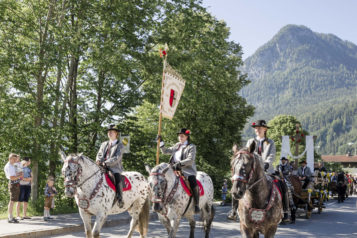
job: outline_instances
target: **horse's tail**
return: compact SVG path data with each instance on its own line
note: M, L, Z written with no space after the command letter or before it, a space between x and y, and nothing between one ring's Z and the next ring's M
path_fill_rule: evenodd
M143 207L142 207L139 215L138 228L139 233L143 236L146 236L148 231L149 218L150 204L149 196L147 196L147 197L144 204L143 203Z

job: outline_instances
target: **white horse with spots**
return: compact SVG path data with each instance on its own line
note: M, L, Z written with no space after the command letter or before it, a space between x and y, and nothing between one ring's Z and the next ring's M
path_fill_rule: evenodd
M86 237L99 237L100 231L108 215L112 214L116 214L128 211L132 218L129 231L126 237L131 237L136 227L141 237L146 237L148 227L150 206L149 202L149 184L143 175L137 172L124 172L122 175L126 176L126 186L123 190L122 196L124 201L124 205L121 209L115 199L116 195L113 186L99 166L87 157L81 154L75 154L67 156L61 151L61 156L64 162L62 173L64 177L65 195L69 197L74 197L79 208L79 212L85 226ZM96 219L92 230L91 221L91 216L96 215Z
M192 196L188 195L182 182L168 163L162 163L151 170L147 165L146 168L150 175L149 182L151 189L152 202L154 211L158 213L159 219L167 230L169 238L175 238L176 234L181 218L184 217L188 219L190 226L190 238L194 237L195 222L194 215L194 203L192 200ZM211 178L206 173L198 171L196 176L197 182L201 184L199 205L200 209L201 219L203 223L205 233L205 237L208 238L212 222L215 212L213 205L213 196L214 190Z

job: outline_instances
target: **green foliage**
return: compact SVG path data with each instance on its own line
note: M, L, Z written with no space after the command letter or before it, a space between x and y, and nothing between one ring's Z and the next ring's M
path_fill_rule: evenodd
M253 109L238 93L248 82L245 77L238 69L242 64L240 45L228 40L229 30L225 23L214 18L201 6L201 1L182 0L172 1L129 1L125 2L101 1L24 1L6 0L0 2L0 145L1 160L0 167L4 166L10 152L18 153L22 156L30 156L38 165L38 183L33 187L38 188L38 201L33 201L31 207L38 212L42 211L43 191L48 174L56 175L59 191L64 190L60 176L61 162L57 154L59 146L64 146L67 152L81 152L94 159L100 143L107 139L103 127L110 123L119 123L123 133L131 135L131 154L124 154L124 168L144 172L143 163L154 164L156 147L154 139L157 133L158 107L161 85L162 63L156 50L165 43L169 44L168 61L186 79L186 87L173 121L164 120L163 135L167 143L173 143L177 140L175 132L179 127L188 127L193 131L192 140L198 147L198 167L212 176L219 191L222 178L229 176L229 155L232 144L240 141L240 133L248 117L252 115ZM59 194L57 199L57 211L75 210L74 201ZM1 169L0 174L0 205L4 210L8 201L6 180ZM160 161L168 161L163 156Z

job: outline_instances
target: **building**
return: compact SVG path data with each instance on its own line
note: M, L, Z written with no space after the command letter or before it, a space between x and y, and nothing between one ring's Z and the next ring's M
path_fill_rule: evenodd
M353 155L322 155L321 157L323 162L328 163L341 163L344 168L357 168L357 155L351 156Z

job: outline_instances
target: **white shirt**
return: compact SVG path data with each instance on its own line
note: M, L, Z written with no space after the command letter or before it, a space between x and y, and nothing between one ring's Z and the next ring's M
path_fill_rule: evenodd
M186 148L187 144L188 146L188 141L186 141L182 144L180 144L180 148L175 152L174 157L174 162L176 163L181 161L182 153L183 149Z
M118 140L117 139L113 141L110 141L111 146L115 145L116 144Z
M14 166L9 162L5 165L4 169L6 177L6 178L10 180L11 175L12 176L16 176L16 170L15 166Z

